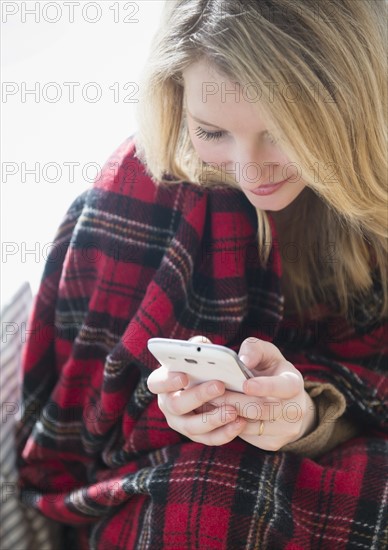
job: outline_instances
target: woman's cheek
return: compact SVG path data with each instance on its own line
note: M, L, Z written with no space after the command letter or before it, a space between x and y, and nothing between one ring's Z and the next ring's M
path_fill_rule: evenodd
M225 162L225 156L223 148L219 145L214 144L210 142L209 143L203 142L205 141L195 137L191 139L197 154L202 161L206 163L210 163L211 162L220 164L221 162Z

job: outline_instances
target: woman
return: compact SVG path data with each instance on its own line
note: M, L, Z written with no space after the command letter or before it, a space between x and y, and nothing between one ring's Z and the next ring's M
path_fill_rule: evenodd
M331 2L169 0L143 76L138 114L139 128L109 159L93 188L75 200L59 230L32 313L24 357L24 406L18 440L22 500L67 527L68 544L82 548L382 548L387 545L386 472L387 308L386 130L387 126L386 51L386 2L344 0ZM168 376L147 350L147 340L153 336L210 341L234 349L255 375L241 394L227 391L219 380L186 390L187 378L181 373Z

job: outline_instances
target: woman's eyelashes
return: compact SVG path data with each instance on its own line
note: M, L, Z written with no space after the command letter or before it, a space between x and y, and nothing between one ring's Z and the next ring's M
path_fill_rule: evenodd
M200 127L198 127L195 132L195 135L201 139L208 140L218 140L222 137L224 133L223 131L209 132L206 131Z
M203 140L208 141L212 140L217 141L223 137L223 136L226 132L222 131L210 132L205 131L203 128L199 127L194 132L196 136ZM267 132L266 135L267 139L272 143L274 144L278 141L271 134Z

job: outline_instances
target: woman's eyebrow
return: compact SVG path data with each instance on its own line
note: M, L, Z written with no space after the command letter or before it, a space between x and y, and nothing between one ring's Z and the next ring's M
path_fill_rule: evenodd
M198 122L207 125L212 126L216 128L221 129L221 128L216 125L213 124L209 122L202 120L198 118L193 115L187 110L187 111L192 118Z
M224 130L223 129L211 123L200 119L196 117L189 112L187 108L186 109L188 113L196 122L210 126L211 126L220 130ZM260 136L265 134L269 131L267 130L265 130L259 133Z

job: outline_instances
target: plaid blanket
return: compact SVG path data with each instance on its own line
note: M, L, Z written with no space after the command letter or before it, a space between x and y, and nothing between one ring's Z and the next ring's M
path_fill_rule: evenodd
M257 212L241 191L220 186L207 190L187 182L157 187L137 158L134 136L128 137L109 158L95 184L71 205L56 235L31 315L23 359L23 411L18 427L18 451L22 501L54 520L73 526L79 548L112 549L206 548L225 549L387 548L387 466L387 323L376 322L370 314L370 304L382 297L378 279L369 300L357 305L357 323L350 328L343 319L332 317L306 323L303 331L283 320L283 298L280 291L281 263L273 219L269 216L274 241L267 270L260 267L257 251ZM217 448L195 443L170 428L145 382L157 363L146 347L148 338L157 336L187 339L196 334L206 335L213 342L238 350L243 340L250 336L273 342L307 379L332 383L346 396L349 416L361 427L361 434L314 461L288 452L265 452L239 439Z

